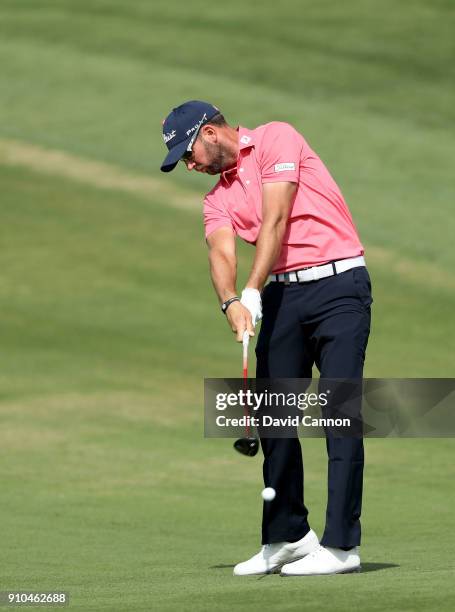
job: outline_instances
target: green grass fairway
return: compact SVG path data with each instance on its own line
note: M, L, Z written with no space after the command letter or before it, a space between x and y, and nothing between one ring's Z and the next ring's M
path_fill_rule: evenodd
M74 610L229 610L237 606L259 611L266 603L273 609L324 609L336 600L338 610L351 610L352 597L367 610L384 610L383 596L387 594L389 610L450 609L453 540L445 534L455 499L448 485L447 461L453 451L453 440L368 440L364 520L363 575L298 580L269 576L261 580L232 578L232 564L257 549L260 512L260 459L247 460L233 453L229 440L202 439L202 375L237 375L238 349L221 323L206 278L206 265L197 216L143 201L5 167L1 172L8 232L3 241L6 265L2 275L2 334L5 359L2 369L1 519L3 528L0 588L64 588L71 592ZM325 499L324 445L321 440L305 441L307 497L313 526L321 533ZM410 329L424 326L426 313L419 310L412 315L399 311ZM200 299L191 302L184 317L176 299L178 287ZM372 342L370 372L384 367L378 342ZM400 371L400 351L390 356L390 366ZM387 295L378 269L378 295ZM407 299L416 289L411 285L406 288ZM171 237L181 246L175 254ZM425 312L433 306L429 298ZM443 333L443 325L432 333Z
M453 439L367 440L361 574L288 580L275 575L234 579L231 567L259 549L261 461L234 454L231 440L203 439L203 377L239 377L240 351L219 311L210 283L198 197L211 187L206 178L179 171L164 177L157 169L165 150L160 137L161 121L171 106L190 98L208 98L223 109L230 120L250 127L274 119L289 120L301 129L331 169L346 196L360 230L374 287L373 327L365 372L370 377L449 377L454 375L454 182L453 7L451 2L350 0L341 4L328 2L232 3L212 6L202 3L95 0L3 0L0 6L0 160L1 210L0 329L1 346L0 393L0 590L69 590L72 609L87 612L279 610L450 611L455 609L453 507ZM326 495L326 464L324 440L304 440L306 495L312 528L322 534ZM240 278L245 275L253 250L239 244Z

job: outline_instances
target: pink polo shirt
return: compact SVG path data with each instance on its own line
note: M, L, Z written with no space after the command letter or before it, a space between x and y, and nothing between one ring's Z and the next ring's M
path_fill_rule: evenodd
M279 273L363 254L364 251L351 216L340 190L321 160L309 146L303 137L289 124L282 122L272 122L250 130L239 126L239 153L236 167L224 172L215 186L204 198L204 220L206 237L219 227L228 226L245 241L255 245L262 222L262 184L270 182L292 182L298 185L284 238L281 252L272 272Z

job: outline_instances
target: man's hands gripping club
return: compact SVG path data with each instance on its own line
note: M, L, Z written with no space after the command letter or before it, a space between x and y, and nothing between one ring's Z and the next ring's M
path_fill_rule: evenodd
M227 318L233 332L236 333L236 341L242 342L244 332L247 330L250 336L254 336L254 329L256 324L262 317L262 305L260 292L252 288L245 288L242 292L240 301L234 302L230 305L226 313Z
M241 298L241 304L251 313L252 324L254 328L257 322L262 319L262 305L261 296L260 292L256 289L247 287L242 291Z

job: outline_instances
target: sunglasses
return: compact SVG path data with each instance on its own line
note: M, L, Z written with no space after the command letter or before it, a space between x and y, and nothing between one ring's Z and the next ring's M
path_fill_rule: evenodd
M189 162L191 162L193 157L193 151L187 151L181 156L180 160L186 163Z
M194 153L193 150L188 150L181 156L180 160L186 163L194 161L193 158ZM199 129L191 144L191 149L193 149L195 142L198 140L199 136Z

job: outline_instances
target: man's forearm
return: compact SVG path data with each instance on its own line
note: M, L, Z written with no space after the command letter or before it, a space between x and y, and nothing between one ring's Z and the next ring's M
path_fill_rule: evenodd
M212 249L209 253L209 259L211 278L220 303L221 304L232 297L236 295L236 286L237 265L236 258L227 256L226 254L216 249Z
M261 291L281 251L283 237L286 229L287 219L283 219L277 222L263 223L256 244L256 252L251 272L245 286L257 289Z

